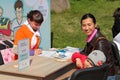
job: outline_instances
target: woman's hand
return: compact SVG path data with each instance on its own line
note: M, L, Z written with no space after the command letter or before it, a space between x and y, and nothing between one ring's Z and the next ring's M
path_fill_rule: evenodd
M38 55L42 53L42 50L40 49L35 49L34 51L34 55Z

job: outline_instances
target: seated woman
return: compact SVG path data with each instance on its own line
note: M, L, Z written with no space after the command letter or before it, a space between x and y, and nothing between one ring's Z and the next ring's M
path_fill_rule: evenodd
M95 16L90 13L86 13L88 14L83 15L80 22L81 24L82 29L84 33L85 33L87 37L86 41L86 45L83 51L79 52L81 53L88 56L93 50L100 50L104 53L106 57L106 62L104 63L107 63L111 65L111 67L109 71L109 75L111 75L111 76L115 74L114 61L114 57L113 57L111 44L109 42L105 37L100 31L100 30L97 26Z

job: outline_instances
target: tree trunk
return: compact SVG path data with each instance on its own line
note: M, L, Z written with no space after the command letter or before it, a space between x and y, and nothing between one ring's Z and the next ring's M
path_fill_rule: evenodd
M57 13L59 13L67 9L70 9L70 4L69 0L51 0L51 11L53 11Z

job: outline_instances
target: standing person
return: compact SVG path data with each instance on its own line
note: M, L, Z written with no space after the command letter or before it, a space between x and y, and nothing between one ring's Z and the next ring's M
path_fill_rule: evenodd
M100 50L105 54L106 58L106 62L104 63L108 63L111 64L112 67L111 67L109 71L109 75L111 76L115 74L114 62L114 58L112 52L111 44L109 42L105 37L100 31L100 30L97 26L95 16L90 13L86 13L88 14L83 15L81 19L81 24L83 32L85 33L87 37L86 41L86 45L83 51L79 52L81 53L85 53L83 54L88 55L94 50Z
M16 31L16 35L14 39L14 49L18 48L17 47L19 39L20 40L27 38L29 38L30 42L30 55L37 55L41 53L41 49L39 49L40 39L40 35L39 31L38 31L43 21L43 16L41 12L37 10L32 10L27 14L27 18L26 23L25 21L23 25L21 25L21 27ZM17 53L16 50L15 51L15 53Z
M120 55L120 8L117 8L114 12L113 16L114 18L114 24L112 28L113 39L113 43L114 41L117 45L119 52Z

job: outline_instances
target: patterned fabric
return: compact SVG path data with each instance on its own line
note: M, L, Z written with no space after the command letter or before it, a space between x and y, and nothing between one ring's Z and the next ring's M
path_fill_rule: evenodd
M1 50L2 57L5 65L6 64L9 62L13 61L14 60L14 56L15 56L13 52L13 48L8 48Z
M14 56L15 56L12 46L10 49L10 46L4 43L4 41L0 41L0 44L4 44L2 45L6 46L6 48L1 50L0 50L3 60L4 64L6 64L14 60ZM12 43L8 41L9 43L14 44ZM6 41L5 40L5 42L6 42Z

